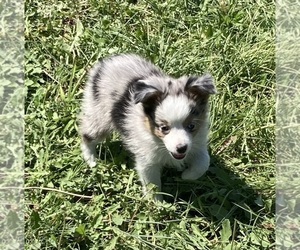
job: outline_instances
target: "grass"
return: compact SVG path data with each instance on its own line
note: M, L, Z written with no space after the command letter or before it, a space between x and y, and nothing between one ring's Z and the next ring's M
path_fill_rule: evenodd
M23 3L4 0L0 5L0 128L0 156L1 154L0 164L0 249L19 249L22 245L24 238L23 202L24 198L22 188L24 184L23 173L24 175L23 154L23 146L24 122L23 118L24 106L23 78L24 52L24 36L22 35L23 23Z
M25 164L26 200L25 218L26 224L25 243L27 249L274 249L275 245L275 148L274 144L275 102L275 61L274 57L275 39L275 3L268 1L187 1L127 1L85 0L47 1L27 0L25 21L26 53L26 83L27 94L25 106L26 126ZM193 182L184 182L179 178L179 174L171 170L166 170L163 175L164 191L172 196L167 197L168 203L158 205L142 197L140 185L129 155L123 151L117 133L101 146L101 160L95 168L89 168L81 157L78 134L77 119L87 71L97 59L114 53L133 52L147 57L167 72L175 76L208 72L214 76L219 94L211 99L211 123L210 148L212 160L208 174Z
M289 1L277 3L277 45L276 62L277 84L276 137L276 156L277 176L276 225L277 229L276 240L282 246L288 249L295 249L299 248L300 236L299 238L300 218L300 204L299 175L300 149L299 140L300 130L299 121L300 93L298 84L299 80L299 73L298 58L294 53L299 47L297 30L299 30L299 23L294 21L298 18L298 13L295 12L294 7Z

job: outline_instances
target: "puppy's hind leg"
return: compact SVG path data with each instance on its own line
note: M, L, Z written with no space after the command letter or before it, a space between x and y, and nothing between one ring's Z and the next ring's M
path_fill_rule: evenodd
M101 142L106 139L106 138L109 134L109 131L97 131L97 135L95 136L91 136L90 134L92 133L87 133L86 131L82 131L82 135L81 148L84 160L88 163L88 165L92 167L96 166L96 157L97 159L96 148L97 144Z
M86 133L83 133L82 136L81 148L84 160L86 161L88 165L92 167L96 166L96 145L98 144L99 140L96 140L98 139L92 137Z

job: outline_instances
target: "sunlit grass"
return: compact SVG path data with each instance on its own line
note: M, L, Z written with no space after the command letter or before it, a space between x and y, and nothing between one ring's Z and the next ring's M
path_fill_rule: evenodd
M274 245L274 119L275 112L274 101L274 5L266 1L211 1L139 1L135 4L128 1L81 0L73 1L45 1L27 0L26 5L26 84L27 88L26 111L26 187L43 187L48 189L30 189L26 191L26 249L264 249L272 249ZM211 98L211 129L210 144L212 159L210 171L196 182L183 182L177 172L166 170L163 177L164 191L174 196L166 199L170 202L159 206L142 198L140 185L128 154L122 150L116 134L101 147L101 160L96 168L90 169L83 161L80 150L77 123L83 86L86 79L86 72L97 59L114 53L133 52L148 58L167 72L176 76L209 72L214 76L219 94ZM78 197L59 190L94 198Z

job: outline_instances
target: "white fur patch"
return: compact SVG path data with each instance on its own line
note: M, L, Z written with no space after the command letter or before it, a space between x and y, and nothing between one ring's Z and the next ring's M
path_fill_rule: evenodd
M187 96L182 94L183 95L176 96L172 96L170 95L165 98L162 103L158 107L156 113L158 117L167 121L175 126L177 125L175 124L183 123L183 122L188 116L190 112L190 101Z

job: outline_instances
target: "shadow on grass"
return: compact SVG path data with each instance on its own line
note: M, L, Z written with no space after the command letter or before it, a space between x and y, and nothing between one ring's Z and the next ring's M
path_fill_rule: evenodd
M124 146L120 140L116 140L118 141L108 141L101 144L97 147L98 154L98 158L104 162L105 163L112 163L118 165L124 164L129 168L134 168L134 162L133 158L130 153L126 150Z
M264 210L263 198L260 196L259 191L253 189L236 173L228 169L224 161L219 156L211 156L211 164L208 171L199 180L190 182L184 181L180 178L180 173L175 172L173 177L171 177L172 173L168 170L163 174L164 192L172 194L175 198L175 199L166 198L168 202L186 202L192 205L189 212L189 216L201 216L217 223L225 219L228 219L232 221L235 219L243 223L249 224L249 221L257 220L262 210ZM269 210L274 210L274 204L270 204Z
M165 201L171 202L191 204L189 211L189 216L193 217L198 216L205 217L209 220L217 223L229 218L232 222L235 219L243 223L249 224L249 221L254 221L258 219L262 211L267 212L274 212L274 203L268 204L269 208L263 202L263 198L259 193L259 191L252 188L238 174L231 171L222 158L213 155L211 158L211 164L209 169L206 174L196 181L185 181L181 179L181 173L171 168L164 169L162 176L162 183L163 185L162 192L167 194L164 197ZM134 164L133 159L130 154L124 148L121 141L112 141L102 144L99 155L101 160L112 162L117 165L125 164L129 168L134 168Z

